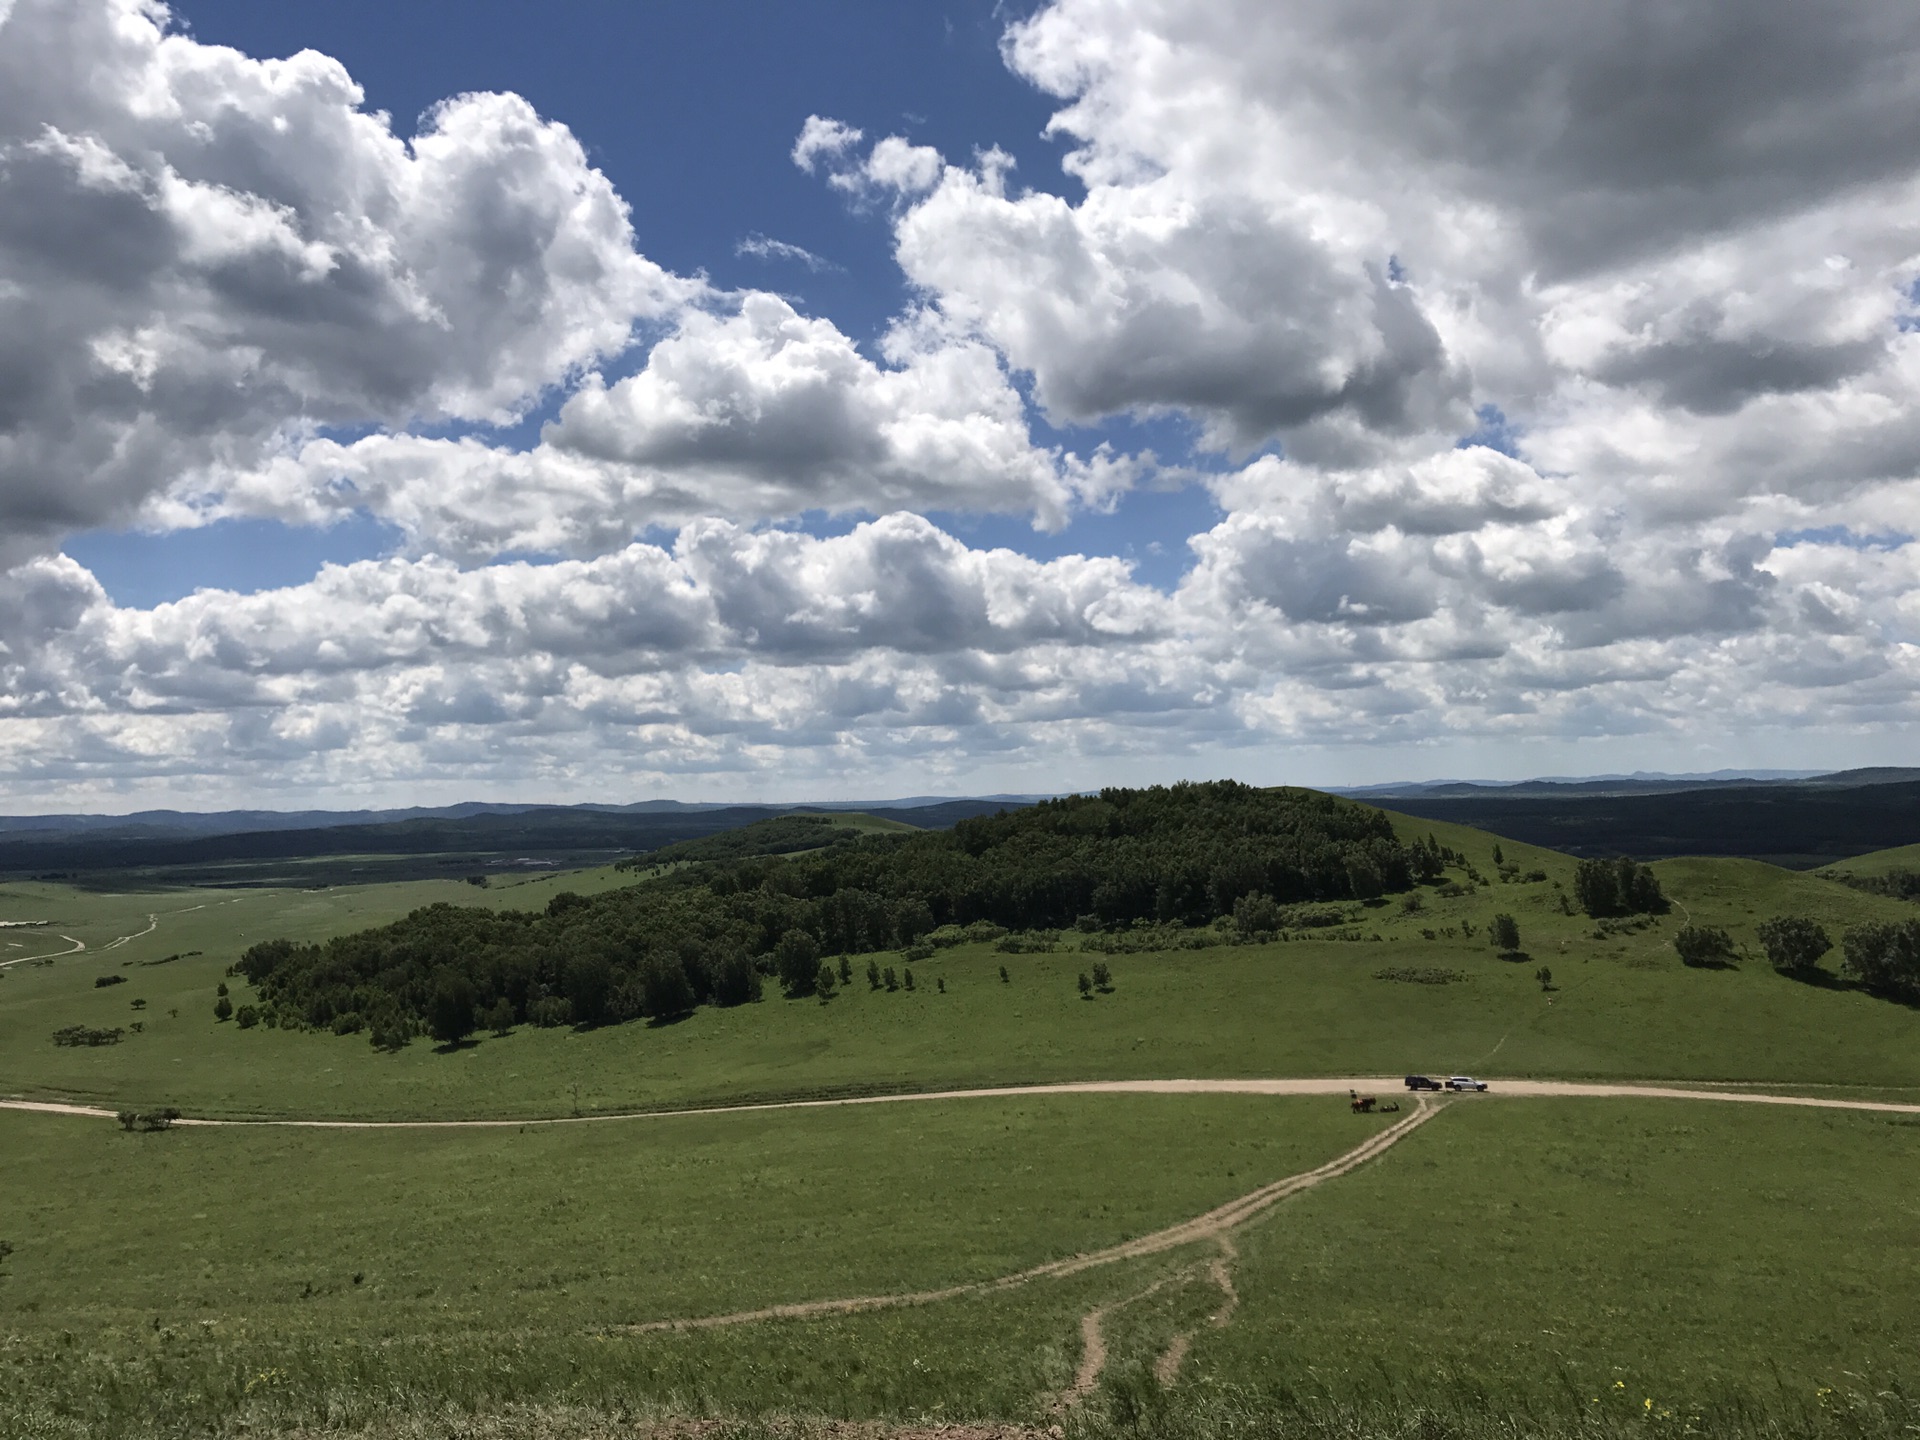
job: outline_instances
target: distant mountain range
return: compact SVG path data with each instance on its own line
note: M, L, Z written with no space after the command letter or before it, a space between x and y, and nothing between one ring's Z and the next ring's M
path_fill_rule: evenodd
M552 805L472 802L441 807L351 811L147 811L124 815L0 816L0 874L97 875L166 870L177 883L191 869L197 883L282 883L440 873L450 866L599 863L616 854L646 852L786 814L859 811L925 829L946 828L968 817L1032 805L1043 795L989 795L781 805L646 800L629 804ZM1447 780L1342 788L1332 792L1429 819L1452 821L1582 855L1743 854L1799 867L1920 840L1920 768L1874 767L1833 772L1783 771L1550 777L1511 783ZM383 868L366 857L389 857Z
M1583 796L1661 795L1712 789L1797 788L1851 788L1920 781L1920 768L1871 767L1834 772L1812 771L1721 771L1687 774L1650 772L1586 777L1545 777L1515 782L1444 780L1382 784L1364 787L1329 787L1333 793L1371 802L1387 799L1410 798L1482 797L1555 799Z
M82 816L9 817L0 821L0 873L70 877L79 873L196 869L206 884L243 878L219 874L219 867L276 867L283 882L300 878L285 873L287 864L333 857L445 857L438 863L479 869L508 856L516 863L600 863L618 854L644 852L786 814L858 811L924 829L946 828L964 818L1032 804L1034 796L920 797L872 805L710 805L651 800L627 806L592 805L550 806L474 803L431 809L353 812L148 812L120 817ZM423 872L418 865L379 870L384 878L411 878ZM325 878L343 878L337 866ZM269 877L248 875L249 884Z

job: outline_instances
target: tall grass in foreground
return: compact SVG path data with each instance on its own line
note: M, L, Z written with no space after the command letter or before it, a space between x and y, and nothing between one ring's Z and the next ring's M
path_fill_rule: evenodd
M1119 1369L1078 1409L1058 1414L1049 1397L1074 1357L1050 1350L1013 1366L1001 1355L973 1367L929 1356L910 1327L859 1332L828 1326L775 1327L716 1346L712 1334L640 1350L605 1340L446 1346L291 1346L265 1365L239 1347L209 1344L115 1357L66 1341L30 1351L15 1340L0 1347L0 1433L12 1440L323 1440L600 1440L640 1436L709 1440L793 1440L949 1429L964 1437L1032 1435L1037 1440L1641 1440L1885 1440L1920 1435L1920 1399L1904 1385L1857 1383L1805 1392L1770 1379L1677 1406L1617 1388L1596 1396L1560 1375L1526 1389L1460 1374L1411 1382L1382 1365L1375 1385L1323 1390L1294 1385L1193 1384L1166 1389L1144 1364Z

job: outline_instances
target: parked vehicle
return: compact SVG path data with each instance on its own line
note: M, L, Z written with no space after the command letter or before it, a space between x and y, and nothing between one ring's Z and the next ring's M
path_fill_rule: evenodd
M1468 1076L1450 1076L1445 1084L1445 1088L1450 1091L1463 1092L1485 1092L1488 1088L1487 1083Z
M1443 1088L1440 1082L1425 1075L1407 1075L1404 1082L1406 1089L1410 1091L1438 1091Z

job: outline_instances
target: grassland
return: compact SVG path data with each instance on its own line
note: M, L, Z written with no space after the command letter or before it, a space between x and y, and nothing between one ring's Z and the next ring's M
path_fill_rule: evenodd
M1325 1099L1067 1097L668 1119L638 1125L451 1134L199 1130L148 1137L53 1117L0 1115L9 1155L0 1201L22 1239L0 1290L0 1425L9 1435L202 1434L426 1416L490 1413L514 1405L596 1407L609 1414L768 1412L1042 1422L1079 1361L1078 1321L1201 1258L1194 1252L903 1310L660 1334L625 1328L660 1316L982 1278L1154 1227L1345 1147L1380 1123ZM1754 1415L1818 1422L1824 1409L1920 1380L1920 1204L1912 1192L1920 1131L1910 1120L1625 1100L1530 1101L1462 1100L1366 1169L1287 1201L1238 1233L1233 1322L1210 1328L1218 1290L1177 1282L1110 1312L1110 1388L1087 1411L1236 1403L1302 1423L1358 1407L1530 1418L1545 1429L1755 1433ZM1174 1333L1198 1334L1172 1397L1147 1378ZM35 1177L66 1176L56 1200Z
M446 1132L195 1129L139 1136L96 1121L0 1112L0 1236L18 1248L0 1267L0 1432L10 1436L197 1435L410 1424L460 1434L473 1417L521 1413L544 1436L562 1413L617 1429L625 1416L790 1413L862 1418L1044 1422L1079 1361L1081 1316L1165 1283L1110 1313L1107 1382L1071 1423L1088 1434L1292 1434L1901 1434L1920 1380L1920 1125L1886 1117L1633 1100L1461 1101L1370 1166L1290 1201L1237 1235L1239 1308L1224 1328L1199 1249L930 1306L702 1331L634 1333L647 1320L982 1279L1160 1226L1322 1160L1379 1126L1335 1101L1099 1096L660 1118L593 1126ZM448 1052L215 1023L214 988L243 947L268 934L317 939L435 902L537 908L554 892L634 883L611 869L470 886L454 880L320 890L82 892L49 884L0 886L0 919L50 919L46 929L0 930L1 961L86 942L85 952L9 967L0 983L0 1093L235 1116L536 1117L778 1097L1080 1079L1476 1071L1498 1075L1719 1082L1911 1098L1920 1093L1920 1013L1848 989L1778 976L1758 954L1753 927L1775 913L1812 914L1830 929L1911 915L1910 905L1751 861L1675 859L1656 866L1674 912L1610 927L1563 912L1573 861L1456 826L1397 820L1466 853L1491 883L1471 893L1349 908L1346 925L1281 943L1112 956L960 946L916 965L913 992L870 991L861 976L828 1003L775 999L662 1025L516 1031ZM1747 953L1732 969L1686 969L1670 945L1684 923L1725 925ZM54 1048L53 1029L143 1023L143 1031L97 1049ZM1485 941L1493 913L1516 916L1526 958L1503 960ZM1197 1337L1171 1394L1151 1377L1174 1334ZM1097 958L1113 969L1114 993L1083 1001L1074 981Z
M1779 976L1758 956L1753 927L1777 912L1816 914L1835 935L1863 918L1905 918L1908 905L1749 860L1675 860L1655 867L1675 904L1672 915L1601 934L1591 919L1560 913L1573 862L1531 847L1503 845L1504 859L1547 880L1496 884L1454 899L1426 890L1421 909L1355 907L1343 938L1138 955L998 954L990 946L960 946L918 966L915 992L871 992L860 975L829 1004L776 998L663 1026L633 1024L586 1032L521 1028L447 1055L421 1041L394 1056L373 1052L361 1036L240 1030L213 1021L214 987L244 946L268 933L308 938L379 921L430 901L539 907L554 891L632 883L612 870L540 877L484 890L450 881L321 891L89 896L51 886L5 888L0 911L59 919L48 931L0 931L10 942L62 948L61 934L88 940L89 950L46 966L16 965L0 985L0 1094L144 1106L168 1104L206 1115L416 1118L565 1115L759 1098L1094 1078L1332 1074L1477 1069L1508 1075L1866 1087L1891 1094L1920 1090L1920 1013L1855 992ZM1671 950L1671 934L1683 923L1725 925L1750 954L1733 970L1687 970ZM48 1037L63 1025L122 1026L139 1017L145 1031L100 1049L55 1049ZM1493 837L1413 820L1406 825L1468 852L1491 878ZM1502 960L1485 942L1485 923L1497 911L1517 916L1527 959ZM1082 1002L1074 981L1099 957L1115 974L1114 994ZM1397 983L1377 973L1435 968L1468 978L1451 984ZM114 937L142 930L157 912L158 927L109 951ZM96 990L95 978L112 972L130 982ZM1549 967L1555 989L1543 990L1534 972Z
M1385 1123L1323 1102L1218 1097L1087 1096L662 1119L617 1126L438 1132L183 1129L152 1136L52 1116L0 1113L0 1210L15 1248L0 1286L0 1315L14 1339L77 1335L106 1368L168 1354L176 1340L194 1367L216 1353L302 1388L398 1347L403 1379L419 1353L441 1351L456 1370L488 1354L614 1346L680 1376L682 1361L715 1349L705 1338L621 1335L632 1324L824 1297L880 1294L987 1279L1154 1230L1345 1150ZM65 1384L58 1357L0 1369L19 1413ZM1008 1307L964 1307L934 1327L961 1326L959 1350L981 1339L968 1328ZM1053 1372L1071 1365L1072 1316L1047 1339ZM720 1355L759 1356L768 1343L764 1333L715 1341ZM824 1348L810 1361L823 1383L859 1357ZM1048 1317L1088 1292L1076 1283L1038 1302ZM224 1385L216 1364L192 1384ZM294 1379L287 1353L315 1367Z

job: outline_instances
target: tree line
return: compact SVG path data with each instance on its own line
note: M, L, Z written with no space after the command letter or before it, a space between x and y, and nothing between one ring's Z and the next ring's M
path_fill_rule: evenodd
M256 988L262 1024L370 1035L376 1045L394 1047L423 1032L453 1042L481 1025L594 1025L638 1018L671 1019L702 1005L735 1005L759 999L768 980L792 995L809 994L819 982L822 957L910 947L944 927L983 923L1011 930L1205 925L1236 912L1308 902L1372 899L1436 877L1458 856L1430 840L1403 845L1379 810L1315 792L1216 782L1102 792L959 822L952 830L865 836L785 858L755 855L688 865L657 879L589 898L562 892L539 913L431 905L392 924L311 944L277 938L251 947L235 967Z

